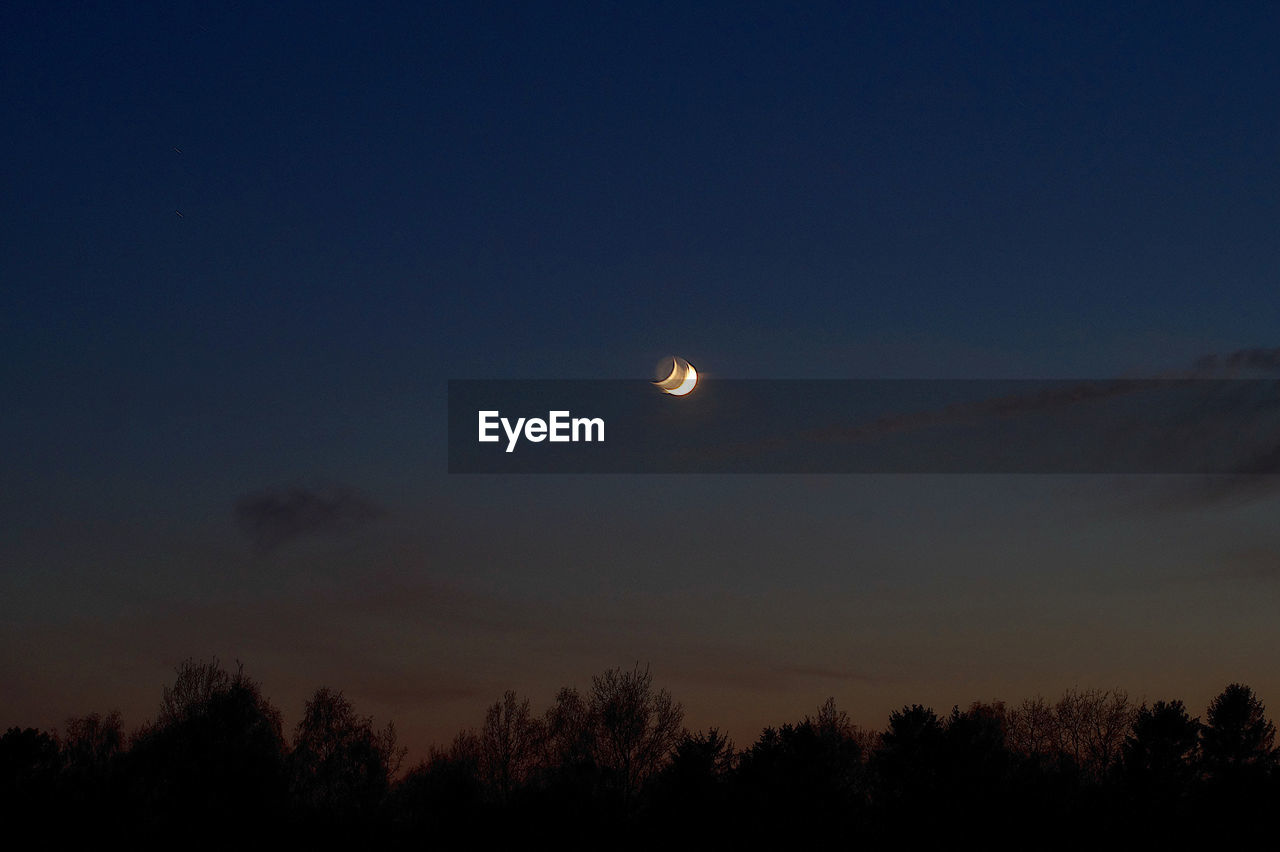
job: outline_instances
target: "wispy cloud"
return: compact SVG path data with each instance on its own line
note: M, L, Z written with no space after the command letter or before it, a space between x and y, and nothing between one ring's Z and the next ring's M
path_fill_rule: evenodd
M1262 348L1256 347L1238 350L1223 354L1208 354L1196 360L1194 366L1197 371L1217 373L1223 371L1256 371L1269 372L1280 371L1280 348Z
M763 659L758 652L742 646L711 648L702 646L696 655L689 655L671 671L674 679L700 685L715 684L730 688L769 692L783 692L801 687L829 688L833 684L882 685L894 682L897 678L887 672L849 667L797 664L784 661Z
M1280 348L1247 348L1225 353L1212 353L1197 358L1190 369L1167 371L1145 379L1122 379L1055 384L1030 393L1018 393L958 403L937 409L890 415L869 423L812 434L812 438L834 440L859 440L934 426L1046 412L1129 395L1152 389L1154 383L1195 383L1207 380L1280 372ZM1269 472L1249 469L1241 473ZM1278 448L1270 452L1273 457L1280 453Z
M873 421L812 431L803 436L812 442L859 443L887 436L961 424L980 428L1023 416L1063 413L1091 404L1176 387L1184 408L1155 431L1140 422L1143 431L1133 432L1134 425L1102 408L1093 419L1104 425L1102 450L1124 460L1136 434L1153 470L1166 464L1170 473L1192 470L1200 460L1219 473L1181 480L1170 495L1171 503L1183 506L1241 503L1263 498L1280 491L1280 436L1272 430L1280 407L1280 382L1272 382L1269 377L1280 371L1280 348L1248 348L1198 357L1189 369L1165 372L1148 379L1124 379L1055 384L1028 392L991 397L930 409L888 415ZM1079 440L1078 424L1073 423L1063 440ZM1043 436L1057 441L1051 428ZM1234 379L1257 380L1237 384Z
M234 512L242 531L262 550L271 550L295 539L306 536L347 533L386 515L386 511L381 506L347 486L334 486L322 489L295 487L265 490L245 495L236 501Z

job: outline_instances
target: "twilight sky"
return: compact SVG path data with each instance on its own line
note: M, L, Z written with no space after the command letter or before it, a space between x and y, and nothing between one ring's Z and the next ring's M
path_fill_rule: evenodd
M176 663L189 656L242 662L293 724L315 686L342 688L362 713L394 719L417 759L514 687L545 707L560 685L588 686L591 673L640 660L686 707L689 726L722 725L743 745L764 725L796 720L832 695L866 726L908 701L936 706L1119 685L1138 698L1182 697L1194 709L1235 679L1279 706L1280 535L1269 490L1213 495L1177 477L923 476L449 476L445 470L446 379L645 378L660 355L679 352L709 376L740 378L1106 378L1181 369L1206 354L1280 345L1280 6L1268 3L877 4L645 3L542 4L12 3L0 12L0 718L0 725L58 726L69 715L120 708L131 727L151 718Z

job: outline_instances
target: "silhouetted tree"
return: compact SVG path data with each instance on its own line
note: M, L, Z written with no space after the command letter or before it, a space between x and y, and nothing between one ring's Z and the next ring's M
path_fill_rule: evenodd
M654 787L654 811L657 822L687 840L705 840L720 831L727 812L729 780L735 765L735 755L732 742L713 727L705 733L684 732L674 748L671 759L658 775Z
M709 788L724 781L735 766L735 754L732 742L715 727L705 732L692 733L686 731L674 749L670 761L660 774L671 781L675 789L690 791Z
M1078 817L1083 779L1075 759L1065 753L1062 746L1063 737L1055 705L1038 696L1023 701L1006 715L1006 740L1013 758L1010 782L1010 805L1011 829L1033 831L1043 824L1074 824Z
M615 668L594 677L588 705L593 732L593 751L597 765L606 773L607 780L619 796L625 808L629 808L646 780L658 770L671 752L682 732L683 709L665 689L654 690L649 669L641 670L638 665L628 672Z
M952 835L971 836L979 834L990 840L1005 840L1010 817L1006 795L1013 757L1006 745L1006 712L1003 703L985 704L976 702L964 711L955 706L944 722L926 708L915 705L894 716L883 739L878 763L884 781L886 826L882 841L903 835L918 844L924 839Z
M216 662L199 663L189 660L180 665L174 685L165 689L157 721L136 735L127 761L144 818L149 817L158 827L199 826L207 837L233 828L223 821L229 814L265 826L280 823L286 797L285 750L280 712L262 695L259 686L239 669L233 677Z
M1007 746L1007 714L1003 703L985 704L975 701L966 712L953 707L945 728L946 782L953 802L959 803L967 814L978 815L1002 795L1010 771L1012 756Z
M1264 706L1248 686L1233 682L1209 704L1201 743L1204 770L1211 779L1218 781L1257 780L1273 767L1276 759L1275 738L1276 728L1266 717Z
M1081 690L1073 689L1066 692L1054 707L1054 726L1057 750L1095 782L1104 779L1119 763L1125 739L1132 726L1135 710L1122 690Z
M1205 831L1214 833L1215 844L1227 844L1250 838L1252 827L1274 815L1277 792L1273 772L1276 767L1275 726L1266 718L1264 704L1247 685L1232 683L1213 699L1208 708L1201 732L1201 767L1204 778L1201 818Z
M751 833L770 832L781 836L802 834L809 837L833 830L852 831L862 818L865 803L863 738L830 698L815 717L807 717L799 723L766 728L754 744L740 756L735 787L742 813L738 817Z
M397 747L395 729L391 723L381 730L374 730L371 718L357 715L352 704L341 692L321 687L306 704L303 716L296 727L292 751L289 757L291 795L295 804L312 824L335 825L364 825L371 819L385 796L403 755L403 750Z
M176 668L177 676L173 684L162 688L162 699L156 722L157 726L163 728L179 725L191 719L206 716L211 705L231 689L233 678L218 662L216 658L207 663L198 663L189 658Z
M1158 802L1170 803L1188 796L1196 777L1200 729L1199 719L1190 717L1181 701L1158 701L1149 707L1144 703L1138 710L1124 748L1124 764L1127 784L1139 801L1148 805Z
M527 781L535 768L545 736L545 730L541 721L531 715L529 699L519 699L514 691L507 690L501 699L489 707L480 734L480 767L485 781L499 802L508 804L515 789Z
M64 764L61 788L64 804L75 811L84 826L93 825L99 831L104 831L123 820L124 792L118 782L125 743L122 720L119 712L111 712L105 716L95 713L69 719L65 724L62 747Z
M479 738L473 731L465 731L458 734L447 749L433 748L427 758L406 774L393 791L390 810L398 831L402 836L420 843L423 838L430 838L434 844L446 846L483 845L485 793L480 771L481 751Z
M876 759L878 769L887 789L900 796L917 796L929 793L936 787L942 749L944 728L941 720L932 709L916 704L891 713L888 727L882 737Z
M588 757L591 749L591 737L589 711L578 690L566 686L557 692L554 703L546 712L545 726L547 734L546 745L556 760L569 760Z
M108 766L122 751L125 741L121 715L117 710L104 716L95 713L69 719L66 723L63 738L63 750L69 769L95 774L103 774Z
M1024 699L1019 706L1007 715L1007 741L1011 750L1025 757L1044 759L1054 753L1057 736L1053 708L1043 697L1038 696L1033 699Z
M27 826L36 831L48 831L48 821L56 811L56 786L62 763L60 744L54 735L32 728L10 727L0 739L0 815L4 816L3 825L11 830L19 826Z
M590 709L577 689L566 687L558 690L554 703L545 713L542 765L542 783L551 799L567 802L586 802L593 795L598 782L599 773L595 758L595 731Z

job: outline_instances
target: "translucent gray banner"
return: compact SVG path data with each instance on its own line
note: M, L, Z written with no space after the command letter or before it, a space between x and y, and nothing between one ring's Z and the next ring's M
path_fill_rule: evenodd
M448 382L448 469L450 473L838 473L1271 474L1280 472L1280 382L1274 379L1034 380L925 380L771 381L703 379L687 397L672 396L644 381L506 380L457 380Z

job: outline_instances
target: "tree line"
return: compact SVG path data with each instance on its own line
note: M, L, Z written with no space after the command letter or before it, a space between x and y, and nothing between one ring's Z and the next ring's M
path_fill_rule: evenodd
M257 682L216 662L186 661L163 691L156 718L127 735L119 713L72 718L58 732L13 727L0 738L0 809L6 826L56 827L63 836L117 830L154 838L194 832L201 839L232 839L245 833L321 843L372 838L386 846L487 845L523 838L553 840L560 845L621 848L675 838L700 845L821 838L874 848L936 838L980 837L990 844L1063 846L1123 836L1184 841L1256 827L1280 806L1280 752L1262 701L1244 684L1230 684L1196 717L1177 699L1136 704L1121 690L1068 690L1057 701L979 702L941 714L916 703L891 712L884 730L859 729L831 698L803 720L765 728L754 742L739 749L717 729L688 731L680 704L641 667L611 669L592 678L589 690L562 688L546 710L535 714L529 699L508 691L489 707L481 721L409 768L392 723L378 728L339 691L317 688L290 734Z

